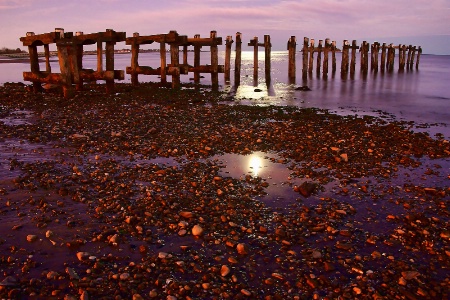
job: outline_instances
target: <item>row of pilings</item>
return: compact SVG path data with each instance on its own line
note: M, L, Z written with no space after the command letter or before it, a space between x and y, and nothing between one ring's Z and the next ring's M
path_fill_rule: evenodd
M391 42L388 46L385 42L381 44L377 42L370 44L364 40L359 47L356 40L352 41L351 46L348 40L344 40L341 50L342 54L340 70L344 78L349 72L352 77L355 73L356 67L356 55L358 48L360 53L360 71L366 74L369 70L369 56L370 58L370 70L377 73L379 69L383 72L393 72L396 49L398 49L398 54L399 61L398 70L402 72L405 68L412 69L414 65L418 69L422 48L410 45L409 46L403 45L394 46ZM333 75L336 71L336 51L337 53L336 41L330 42L330 39L326 39L323 45L323 40L319 40L318 45L315 45L315 40L304 36L304 41L302 51L303 55L302 76L305 79L308 75L313 73L314 65L314 55L317 54L316 73L320 75L322 67L324 77L327 77L329 70L329 55L331 51L331 68ZM287 46L289 53L289 78L295 78L296 70L296 37L292 36L289 40Z
M209 37L201 37L197 35L191 38L173 31L166 34L142 35L135 33L130 37L126 37L126 33L108 29L104 32L85 34L81 32L66 32L61 28L56 28L54 32L35 35L32 31L20 38L29 51L31 72L23 72L24 81L31 81L35 92L42 92L42 83L61 84L65 98L72 98L75 90L83 90L83 82L102 80L106 81L106 93L112 93L115 80L123 80L125 72L114 68L114 47L119 41L131 46L131 59L130 66L126 68L126 73L130 75L132 85L139 85L139 75L158 75L162 84L167 84L167 76L172 76L171 86L178 89L181 85L180 75L194 73L194 83L199 84L202 73L211 74L212 89L219 89L219 73L224 73L225 84L230 84L232 43L234 43L232 36L227 36L225 43L225 58L224 65L218 65L218 46L222 44L222 38L217 36L216 31L211 31ZM331 71L333 75L336 71L336 52L342 51L340 71L343 77L355 75L356 63L356 50L360 51L360 71L366 74L369 70L369 55L371 58L370 69L374 72L393 72L394 66L395 50L399 50L399 71L409 68L418 67L422 51L421 47L401 45L397 46L375 43L371 45L365 41L358 47L354 39L351 45L345 39L341 50L337 48L336 42L329 39L320 40L316 46L314 40L305 37L302 50L302 76L304 80L314 72L314 60L317 75L323 74L326 79L329 71L329 59L331 53ZM271 41L269 35L264 35L264 40L260 43L257 36L249 41L248 46L253 48L254 57L253 77L256 85L258 77L259 48L264 47L264 63L266 84L271 85ZM141 45L159 43L160 63L159 67L140 65L138 59ZM234 80L235 89L241 84L242 34L237 31L235 45ZM83 46L93 44L97 45L97 70L83 68ZM296 37L292 35L287 44L289 56L288 77L295 82L297 45ZM56 44L60 69L60 73L53 73L50 64L49 44ZM200 65L201 47L208 47L211 58L211 64ZM45 71L40 70L37 46L44 46ZM194 47L194 65L188 65L188 47ZM180 63L180 47L184 52ZM170 51L170 62L167 61L166 54ZM105 67L103 63L103 56L105 56Z

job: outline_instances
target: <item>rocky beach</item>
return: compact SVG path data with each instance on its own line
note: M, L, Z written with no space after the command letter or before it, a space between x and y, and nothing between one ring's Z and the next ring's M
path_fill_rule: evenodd
M15 299L448 299L450 255L449 209L450 189L450 144L444 135L417 131L414 121L397 120L389 114L377 116L338 115L324 109L289 106L264 106L230 105L235 99L228 94L188 86L177 92L147 82L135 88L128 84L116 84L116 93L106 96L103 85L88 85L71 100L63 99L59 92L31 93L29 85L5 84L0 91L0 298ZM257 152L263 155L263 164L285 170L280 182L252 171L237 176L231 173L225 155L247 157ZM284 189L285 197L275 198L271 192L275 187Z

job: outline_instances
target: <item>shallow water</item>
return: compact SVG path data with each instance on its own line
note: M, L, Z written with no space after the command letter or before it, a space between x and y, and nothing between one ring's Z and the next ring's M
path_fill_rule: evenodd
M339 114L380 115L380 110L392 115L399 119L427 124L415 130L420 131L426 131L433 135L439 132L450 138L450 92L447 81L450 76L450 56L422 55L420 59L419 69L406 70L402 72L398 72L398 56L396 60L395 70L391 73L378 71L377 73L369 72L365 77L359 71L359 52L357 56L355 75L351 79L350 74L345 79L341 78L340 69L340 53L337 54L337 72L332 74L330 58L328 75L325 79L322 72L316 73L316 54L314 62L314 71L303 81L302 76L302 69L301 52L297 53L296 82L290 82L288 75L288 56L287 51L272 51L271 67L271 84L266 86L264 64L264 52L259 52L259 76L256 81L253 77L253 52L245 50L242 54L241 84L236 90L234 86L234 55L232 55L231 86L226 86L222 75L219 76L219 83L223 89L229 90L235 94L238 100L233 103L253 105L292 105L302 107L315 107L328 109ZM22 71L29 71L29 66L26 59L23 63L0 63L0 84L7 82L23 82ZM140 55L139 64L158 67L160 61L159 53L145 53ZM115 69L124 69L130 65L131 54L115 54ZM96 68L96 56L88 55L83 58L83 68ZM138 79L142 82L159 82L158 76L146 76L140 75ZM192 81L193 74L181 75L181 81L186 83ZM209 64L209 53L205 51L202 55L202 64ZM205 74L200 83L211 84L209 74ZM58 61L51 61L52 70L59 70ZM295 90L300 86L308 86L312 91ZM188 63L193 65L193 53L188 53ZM224 64L224 53L220 51L219 64ZM126 74L124 82L130 82L130 76ZM46 68L41 62L41 69ZM260 91L255 91L257 87Z

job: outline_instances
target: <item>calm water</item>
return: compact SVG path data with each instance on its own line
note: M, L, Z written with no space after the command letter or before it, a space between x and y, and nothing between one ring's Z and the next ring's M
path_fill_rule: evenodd
M337 55L337 70L335 75L331 74L331 58L329 62L328 78L316 74L315 57L313 74L306 80L302 80L301 71L301 53L297 53L297 79L295 83L289 83L288 74L288 57L286 51L273 51L271 60L272 70L271 74L272 78L270 86L266 86L264 71L264 52L259 52L259 76L256 82L253 78L253 52L245 50L242 55L241 86L236 90L237 103L255 105L294 105L302 107L314 107L325 108L341 114L361 114L378 115L380 110L393 115L398 119L415 121L421 123L437 124L424 129L432 134L439 132L450 137L450 90L448 84L450 77L450 56L421 55L419 69L407 70L400 74L396 69L393 73L373 73L369 72L365 78L360 73L358 60L354 78L341 79L340 70L340 54ZM23 63L0 63L0 84L23 81L22 76L22 71L29 71L29 65L27 61ZM146 53L140 55L139 64L144 65L159 67L159 53ZM116 54L115 59L115 69L124 69L130 65L130 54ZM83 61L84 68L96 68L96 56L84 56ZM141 82L150 81L159 81L157 76L142 76L138 77ZM209 64L209 52L203 52L202 57L202 64ZM181 82L188 82L193 78L193 74L182 75ZM210 75L206 74L200 81L205 84L211 84ZM234 85L234 58L232 56L231 85ZM294 88L307 85L312 91L299 91ZM222 74L219 74L220 84L224 89L230 88L225 85ZM52 70L59 70L58 62L51 62ZM188 63L193 64L193 53L189 53ZM224 57L222 52L218 64L224 64ZM124 82L130 82L130 78L127 74ZM394 67L398 68L398 57ZM255 92L256 87L263 91ZM43 63L40 69L45 69Z

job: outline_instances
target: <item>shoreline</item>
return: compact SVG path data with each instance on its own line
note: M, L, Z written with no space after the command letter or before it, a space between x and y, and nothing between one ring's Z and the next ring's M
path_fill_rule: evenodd
M411 123L374 117L340 116L323 109L269 106L263 107L219 104L229 100L226 94L206 91L158 89L153 84L143 84L137 88L119 84L114 95L104 95L104 85L90 85L69 101L54 93L34 94L19 86L0 87L0 177L1 229L0 252L4 257L0 282L0 296L12 298L75 297L81 293L91 297L196 298L292 298L415 297L448 298L449 232L445 226L450 220L448 212L450 156L449 142L443 138L409 131ZM262 153L261 164L248 167L240 159L250 159L254 153Z

